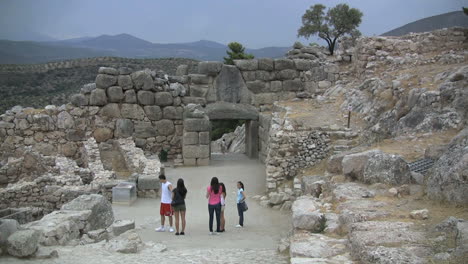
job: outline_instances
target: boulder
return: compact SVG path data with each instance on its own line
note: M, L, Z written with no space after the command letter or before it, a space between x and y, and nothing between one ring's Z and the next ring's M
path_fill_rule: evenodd
M89 238L93 240L95 242L99 242L108 238L108 234L106 230L107 229L96 229L98 230L93 230L88 232L87 234Z
M191 82L191 84L209 84L212 78L206 75L202 74L191 74L189 75Z
M184 130L188 132L200 132L209 131L211 127L210 120L208 119L198 119L192 118L190 119L185 119L184 122Z
M98 128L94 130L93 135L97 143L104 142L112 138L113 138L113 132L111 129L107 128Z
M19 230L10 235L7 240L7 250L10 255L17 257L25 257L30 256L36 252L38 248L40 236L40 232L35 230Z
M124 96L125 96L124 101L126 103L132 104L136 104L137 102L137 98L135 90L132 89L130 90L125 91Z
M114 235L114 236L118 236L129 230L135 229L135 221L133 220L116 220L112 225L112 231Z
M459 203L464 204L468 203L468 148L466 147L468 144L468 128L464 128L449 144L448 150L436 161L431 169L430 169L426 178L426 188L427 196L432 199Z
M58 257L58 253L57 250L43 247L40 246L34 254L33 257L35 259L47 259L56 258Z
M0 219L0 249L5 248L6 246L8 237L19 229L20 227L17 221L13 219Z
M168 106L163 108L163 118L166 119L170 119L174 120L178 119L182 119L183 111L183 109L179 107L177 108L173 106Z
M304 197L300 197L294 202L292 206L293 218L292 222L295 229L301 229L308 230L314 232L320 232L324 230L326 220L324 215L320 211L319 204L312 199Z
M109 67L101 67L98 69L98 73L100 74L117 75L119 74L119 71L117 69Z
M224 65L221 70L219 74L216 78L214 83L214 87L216 92L216 100L233 103L240 103L242 98L242 92L247 90L247 87L245 83L241 73L236 66L228 65Z
M319 197L323 190L323 186L325 183L325 178L322 176L303 176L302 179L302 185L301 183L302 190L304 195L311 195L317 198Z
M304 83L298 79L293 79L295 80L287 80L283 81L282 85L282 89L285 91L303 91L304 89Z
M116 124L114 135L117 138L124 138L131 137L133 133L134 129L133 122L129 119L117 119Z
M88 219L89 230L94 230L102 228L106 228L114 222L114 216L110 202L106 198L101 195L95 194L91 194L89 195L82 195L76 198L70 202L63 205L61 210L72 210L76 211L91 210L91 214Z
M202 61L204 62L199 62L198 67L198 72L199 74L203 74L211 76L215 76L220 72L222 67L223 67L223 63L222 62L214 61Z
M121 114L123 118L141 120L143 120L145 116L145 113L142 107L136 104L122 104L121 107Z
M468 254L468 222L466 221L458 221L455 228L456 232L456 246L455 255L458 256L467 256Z
M92 106L103 106L107 104L107 98L105 90L101 89L96 89L92 91L90 96L90 100L89 104Z
M114 85L117 83L117 76L105 74L98 74L95 81L96 85L96 87L101 89L105 89Z
M167 136L174 134L175 130L175 127L173 121L165 119L158 121L155 122L155 125L158 135Z
M152 125L151 122L135 122L134 127L134 137L139 138L145 138L156 137L157 135L155 126Z
M145 106L144 107L144 112L145 112L147 117L152 121L156 121L161 120L163 116L163 112L162 112L160 107L158 106L153 105L147 106L149 105Z
M57 127L61 129L67 129L74 128L75 125L73 116L71 115L66 111L61 111L57 116Z
M134 85L137 90L150 90L154 89L154 86L153 79L150 74L146 71L142 70L143 71L138 71L133 73L130 75Z
M155 104L159 106L169 106L173 104L173 96L168 92L159 92L155 94Z
M272 71L274 70L274 60L270 58L262 58L258 59L258 68L259 70Z
M132 73L132 69L128 67L119 67L119 74L122 75L128 75Z
M88 105L88 99L85 95L81 94L74 94L73 96L72 94L71 100L70 98L72 104L77 107L84 106Z
M295 65L293 60L287 59L275 59L274 62L274 66L275 70L279 70L277 71L288 69L295 69Z
M117 118L121 118L121 112L118 104L114 103L110 103L101 108L101 109L99 112L100 115L104 117Z
M96 83L90 83L83 85L83 86L80 91L81 91L82 94L90 94L95 88L96 90Z
M113 86L108 88L107 89L107 96L109 100L109 102L113 102L116 103L121 102L124 98L125 97L123 91L121 87L117 86Z
M256 59L243 59L241 60L234 60L234 63L237 68L242 71L254 71L258 69L258 60ZM225 66L227 66L226 64Z
M141 239L135 230L128 230L122 234L117 237L112 239L106 244L106 248L109 250L121 253L136 253L143 247L143 243Z
M153 92L149 91L138 91L137 95L138 103L142 105L153 105L155 101L155 97Z
M133 88L133 82L130 76L128 75L120 75L118 78L118 86L122 87L123 90L129 90Z

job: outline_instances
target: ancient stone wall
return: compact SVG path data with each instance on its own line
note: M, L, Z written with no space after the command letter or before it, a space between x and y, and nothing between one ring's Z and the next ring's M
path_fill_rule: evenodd
M468 47L467 39L468 37L468 28L451 28L449 29L443 29L424 33L410 34L399 37L363 37L358 39L354 48L352 55L352 59L355 70L358 75L367 73L372 74L374 69L379 62L390 64L400 65L407 64L425 64L439 62L443 64L459 63L464 61L465 57L463 53Z

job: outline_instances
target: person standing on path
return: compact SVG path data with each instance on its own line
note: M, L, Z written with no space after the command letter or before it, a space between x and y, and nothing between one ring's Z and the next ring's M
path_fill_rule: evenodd
M244 193L244 184L240 181L238 181L237 186L238 189L237 194L237 207L239 218L239 224L235 226L238 228L239 228L243 227L244 221L244 215L243 217L244 211L244 204L246 197Z
M221 199L221 212L220 221L221 219L220 230L221 232L225 232L225 213L224 215L225 207L225 201L227 194L226 188L224 184L225 183L220 183L221 188L222 186Z
M221 202L221 194L223 190L219 183L218 178L214 176L211 180L210 186L207 187L206 198L208 199L209 221L209 225L210 235L216 235L221 231L220 228L220 224ZM215 212L216 214L216 219L217 223L216 227L216 233L213 232L213 217Z
M164 228L165 220L166 215L169 219L170 229L169 227L169 232L174 232L174 230L172 226L173 222L172 220L173 213L174 213L171 205L172 201L172 188L173 190L172 184L168 181L167 180L164 174L159 175L159 177L161 185L161 200L160 209L161 223L161 227L157 228L155 231L159 232L163 232L166 231L165 226Z
M223 138L220 145L221 145L221 151L223 155L226 153L226 152L227 147L225 139Z
M187 190L184 184L184 180L180 178L179 178L177 182L177 186L172 192L172 204L175 214L175 221L176 231L175 236L181 235L185 235L186 220L185 217L186 210L185 199L187 194ZM180 234L179 231L179 216L182 223L182 228Z

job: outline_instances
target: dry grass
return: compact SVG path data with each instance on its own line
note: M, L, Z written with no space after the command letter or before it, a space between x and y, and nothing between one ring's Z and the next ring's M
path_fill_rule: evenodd
M414 138L410 139L410 138L401 139L397 138L386 139L369 147L368 149L378 149L384 152L388 153L401 155L406 161L411 162L416 160L424 156L424 153L427 147L434 145L440 145L449 143L450 141L458 132L457 130L449 130L447 131L436 132L429 135L423 134L419 134Z

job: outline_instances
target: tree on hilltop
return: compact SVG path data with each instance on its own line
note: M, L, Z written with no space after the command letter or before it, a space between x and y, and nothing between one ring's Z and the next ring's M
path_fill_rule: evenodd
M327 42L330 55L333 55L336 43L339 38L347 34L354 38L360 35L360 33L357 29L361 22L361 19L363 15L361 11L355 8L351 8L346 4L339 4L334 7L329 9L325 16L325 6L321 4L316 4L308 9L302 17L302 25L298 31L298 36L302 36L308 39L310 36L315 35L323 39Z
M226 52L228 55L228 57L224 57L224 62L225 64L234 65L234 60L247 59L252 59L255 57L251 54L248 54L244 53L245 49L242 44L241 44L237 42L232 42L227 45L230 50L231 51L227 50Z
M468 8L464 7L462 8L464 13L466 14L464 15L468 15Z

